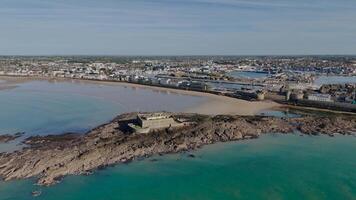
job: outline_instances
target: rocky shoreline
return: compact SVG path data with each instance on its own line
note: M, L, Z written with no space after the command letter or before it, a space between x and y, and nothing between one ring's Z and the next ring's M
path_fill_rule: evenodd
M125 163L140 158L158 154L175 153L193 150L208 144L246 139L257 138L262 134L273 133L290 133L298 131L302 134L316 135L323 134L334 136L335 134L356 135L356 118L352 116L306 116L298 118L283 118L264 116L243 116L223 115L213 116L194 114L171 113L173 116L179 118L183 117L193 122L188 126L177 128L169 128L144 134L132 134L125 129L125 125L135 118L137 113L130 113L120 115L108 123L100 126L84 134L69 133L61 135L38 136L27 138L24 142L28 146L21 150L10 153L0 153L0 177L6 181L10 180L37 177L39 185L51 185L57 183L63 177L67 175L84 174L90 174L93 170L117 163Z
M23 132L19 132L12 135L10 134L6 134L2 135L0 133L0 144L3 143L7 143L16 139L22 136L23 135L25 134Z

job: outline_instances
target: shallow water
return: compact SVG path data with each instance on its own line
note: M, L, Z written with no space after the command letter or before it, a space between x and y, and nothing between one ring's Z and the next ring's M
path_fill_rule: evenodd
M0 183L0 199L32 199L30 193L34 190L42 190L42 195L36 198L50 200L103 199L107 200L116 199L274 199L356 199L356 158L353 154L356 150L356 137L348 136L338 136L333 138L325 136L318 136L314 137L294 135L270 135L254 140L224 143L207 146L195 152L195 158L191 158L184 154L177 154L155 157L158 161L152 163L151 158L140 161L135 161L129 164L120 165L96 172L90 176L74 176L66 177L62 183L48 188L33 185L33 180L15 181L8 183Z
M270 116L284 118L295 118L300 117L303 115L301 114L289 109L281 109L279 110L264 110L258 113L258 115L266 116Z
M196 158L191 158L184 154L176 154L153 157L158 160L153 162L151 158L140 161L135 161L129 164L123 164L97 171L92 176L73 176L65 177L62 183L51 187L42 187L34 185L35 179L6 182L0 182L0 200L21 200L32 199L61 200L77 200L146 199L331 199L356 199L356 193L356 137L348 136L338 136L333 138L324 136L313 137L294 135L270 135L254 140L214 144L194 152ZM178 111L188 106L200 103L204 98L155 91L148 89L134 89L130 87L60 82L35 81L21 84L15 89L0 91L0 133L11 133L15 131L26 131L27 135L38 134L59 133L69 131L83 131L109 120L119 113L130 111L141 111L164 110ZM294 114L268 111L266 115L282 116ZM32 197L31 192L35 190L42 190L42 195L38 197Z
M185 108L193 106L203 101L204 97L191 96L168 92L164 92L155 90L121 86L112 86L96 84L81 83L61 82L34 81L20 84L14 89L0 91L0 134L20 132L26 132L27 136L35 134L54 134L72 131L83 132L110 120L118 114L126 112L145 111L179 111Z

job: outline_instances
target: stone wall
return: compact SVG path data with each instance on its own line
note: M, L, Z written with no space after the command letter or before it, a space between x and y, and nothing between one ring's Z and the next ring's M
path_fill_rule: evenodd
M141 127L144 128L156 129L165 128L175 125L176 123L173 118L166 118L166 119L148 120L144 120L138 119L138 122Z

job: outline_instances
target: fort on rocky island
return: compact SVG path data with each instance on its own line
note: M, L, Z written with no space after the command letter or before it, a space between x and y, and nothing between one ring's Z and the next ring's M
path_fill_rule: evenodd
M208 144L246 139L257 138L262 134L273 133L292 133L297 131L301 134L308 134L312 135L325 134L332 136L336 134L356 134L356 118L352 116L307 116L296 118L284 118L265 116L245 116L223 115L212 116L195 114L169 113L151 114L147 113L143 115L135 113L121 114L109 123L97 127L85 134L77 134L71 133L59 135L37 136L28 138L23 142L28 145L21 150L7 153L0 153L0 177L6 181L10 180L37 177L39 185L51 185L57 183L63 177L67 175L84 174L89 174L94 170L118 163L125 163L140 158L158 154L174 153L193 150ZM152 128L144 134L135 132L128 126L133 123L138 123L139 126ZM177 126L172 126L172 122L185 125Z
M156 113L141 113L137 114L137 119L133 122L128 124L128 125L132 130L135 133L147 133L151 131L157 130L161 130L167 128L173 128L186 126L188 124L186 120L174 118L171 114L163 112L158 112Z

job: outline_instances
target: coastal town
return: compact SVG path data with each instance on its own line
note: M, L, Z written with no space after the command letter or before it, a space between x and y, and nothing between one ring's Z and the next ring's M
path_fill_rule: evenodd
M109 0L0 0L0 200L356 200L356 0Z
M96 56L16 57L0 57L0 76L6 76L48 78L58 78L124 82L137 84L203 92L226 96L253 101L271 100L283 104L328 109L340 111L356 112L356 58L344 56L310 56L306 57L290 56L278 57L274 56L252 57L220 56L138 57L104 57Z

